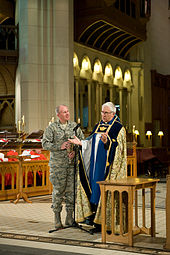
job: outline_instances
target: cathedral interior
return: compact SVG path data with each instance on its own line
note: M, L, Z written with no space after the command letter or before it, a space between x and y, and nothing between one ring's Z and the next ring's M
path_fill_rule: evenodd
M133 170L129 177L150 177L162 179L167 183L167 199L170 192L167 179L170 173L170 49L169 45L170 37L170 0L74 0L0 0L0 154L5 153L9 158L14 157L13 165L17 165L12 173L10 162L0 162L0 200L14 199L18 191L16 179L19 184L23 174L27 176L21 189L30 196L51 194L51 186L48 180L49 174L48 162L50 154L46 151L40 154L42 162L22 162L23 168L17 156L26 149L42 150L41 139L44 131L48 125L56 119L55 109L57 105L63 104L68 106L72 120L80 124L85 136L91 132L94 126L101 118L101 108L103 103L111 101L115 104L117 114L126 130L127 140L131 147L126 150L131 153L128 159L129 165ZM169 248L170 246L170 224L167 217L167 238L169 232ZM7 173L10 178L10 185L5 184ZM153 207L155 202L153 194L153 185L151 201ZM13 154L17 147L18 155ZM155 217L153 209L151 217ZM167 215L170 209L167 205ZM9 166L4 168L3 163ZM10 149L13 153L8 155Z
M38 130L44 130L50 121L55 118L54 110L57 105L64 103L69 106L73 121L80 122L85 133L89 133L100 118L101 105L105 102L111 101L116 105L117 113L126 129L128 134L133 133L136 139L137 147L142 148L151 148L155 151L161 152L163 160L169 161L170 133L170 76L168 52L169 24L170 13L169 0L165 1L161 7L159 1L143 0L115 0L55 1L42 0L32 1L10 0L0 0L0 132L19 132L24 118L24 132L28 134Z

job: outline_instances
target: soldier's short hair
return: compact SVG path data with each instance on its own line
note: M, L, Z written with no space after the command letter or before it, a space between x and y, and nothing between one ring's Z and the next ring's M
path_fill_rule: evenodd
M62 104L61 104L57 106L55 110L56 114L57 115L60 111L60 107L63 106L68 107L66 105Z

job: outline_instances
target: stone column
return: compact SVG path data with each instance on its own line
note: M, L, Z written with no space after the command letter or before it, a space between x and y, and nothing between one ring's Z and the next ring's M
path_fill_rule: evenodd
M76 122L78 122L79 114L79 80L76 76L75 78L75 106L76 110L75 108L76 114Z
M135 62L137 63L132 63L132 67L131 67L133 83L134 87L133 86L133 91L131 99L132 99L131 103L133 107L132 112L132 126L135 125L136 129L140 130L139 129L139 125L140 127L139 120L139 89L139 83L140 81L139 76L139 72L141 68L141 63Z
M122 100L123 98L123 94L122 96L123 92L123 87L119 87L119 97L120 111L120 120L122 123L123 119L122 121L123 113L123 108L122 110L123 106Z
M110 84L109 86L110 94L110 100L113 104L114 103L113 100L113 85Z
M83 90L84 85L82 80L80 78L79 84L80 98L80 121L82 127L83 125L83 98L84 88Z
M101 112L100 105L100 85L97 81L96 84L96 122L98 122L100 118L100 110Z
M99 108L101 112L103 102L102 97L103 99L103 83L99 83Z
M132 111L131 98L132 91L131 87L129 87L127 88L128 96L128 105L127 109L128 121L128 131L131 132L132 132L132 120L131 116L132 112L130 111Z
M55 107L60 104L64 104L68 105L71 113L71 117L73 120L74 106L74 92L73 59L73 0L42 1L36 0L32 1L28 0L16 0L16 15L15 19L17 24L19 21L19 60L17 73L20 77L21 97L21 107L20 114L25 116L26 126L25 125L26 132L31 132L40 129L45 129L49 121L55 114ZM16 98L16 106L18 103L19 98Z
M92 111L91 106L92 106L91 101L91 80L87 80L88 90L88 131L92 131L92 122L91 109Z
M141 68L139 74L140 74L139 87L139 100L138 98L139 102L139 118L140 134L140 141L142 141L142 145L146 144L147 140L146 142L145 127L144 110L144 70L145 69Z

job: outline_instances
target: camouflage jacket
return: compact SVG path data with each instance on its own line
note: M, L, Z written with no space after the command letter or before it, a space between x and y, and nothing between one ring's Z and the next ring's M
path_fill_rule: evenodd
M68 163L68 154L66 150L61 150L61 145L69 139L67 138L74 138L75 134L75 132L73 129L76 127L77 123L75 122L68 121L68 123L65 129L62 126L62 125L58 119L56 122L50 124L46 129L44 133L42 141L42 145L43 149L51 151L50 152L50 165L51 167L54 162L54 164L58 163L57 164L65 165L65 163ZM80 140L84 139L84 135L81 129L79 127L77 130L77 136Z

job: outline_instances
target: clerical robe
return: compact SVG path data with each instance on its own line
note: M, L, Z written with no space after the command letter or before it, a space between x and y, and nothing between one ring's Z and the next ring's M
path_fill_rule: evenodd
M79 169L77 177L76 219L77 222L81 222L88 216L92 215L91 203L96 204L97 206L97 210L94 221L95 223L100 224L101 222L101 212L100 189L99 185L95 182L106 180L111 180L126 177L127 171L127 162L126 139L126 133L125 129L122 125L117 115L115 115L113 119L109 122L105 123L101 120L95 127L91 134L86 140L82 141L82 148L80 152L80 156ZM101 133L108 132L108 142L104 145L100 138ZM108 212L109 210L109 197L108 199Z

